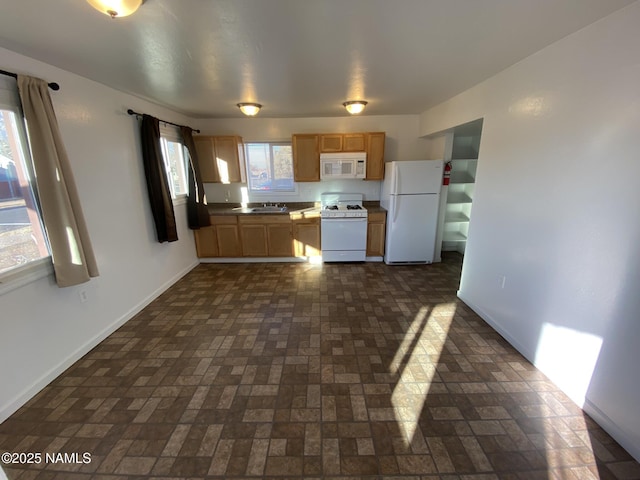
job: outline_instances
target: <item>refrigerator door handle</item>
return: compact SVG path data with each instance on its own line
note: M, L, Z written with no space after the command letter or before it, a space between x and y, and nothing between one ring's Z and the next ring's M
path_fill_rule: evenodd
M400 168L395 168L394 171L394 188L393 193L397 195L399 193L398 188L399 179L400 173Z
M391 204L393 209L392 216L392 223L395 223L397 219L398 211L399 209L397 204L399 201L399 196L395 195L394 194L391 198L392 202Z

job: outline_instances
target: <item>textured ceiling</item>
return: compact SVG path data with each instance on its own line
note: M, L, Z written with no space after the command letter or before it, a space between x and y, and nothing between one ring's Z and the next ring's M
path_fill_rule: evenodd
M236 102L256 101L265 105L259 116L280 117L345 116L342 101L361 98L370 101L364 115L416 114L461 92L565 36L636 0L167 0L147 0L133 16L113 20L97 12L83 0L0 0L0 46L21 53L194 117L241 117ZM0 56L0 69L10 69L10 65L3 65Z

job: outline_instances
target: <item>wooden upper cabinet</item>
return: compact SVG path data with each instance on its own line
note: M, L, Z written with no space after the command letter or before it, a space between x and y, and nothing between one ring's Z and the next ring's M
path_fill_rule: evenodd
M323 153L348 152L361 152L366 151L366 142L365 138L366 134L362 133L350 133L348 134L320 134L320 152Z
M319 134L294 134L292 137L292 144L294 168L294 180L298 182L320 181L319 137Z
M343 149L343 134L320 134L320 152L323 153L341 152Z
M244 150L244 145L241 137L235 136L213 136L216 158L216 163L221 183L242 183L246 181L245 171Z
M214 145L212 137L208 136L193 136L194 141L201 173L202 181L205 183L219 183L220 181L215 161L214 162L215 156Z
M339 152L367 152L366 180L382 180L384 176L384 162L385 132L371 132L369 133L325 134L296 134L292 135L294 167L294 178L296 182L315 181L320 181L319 157L320 153Z
M204 183L242 183L246 182L244 150L244 146L242 138L238 136L194 136L202 178Z
M382 180L384 177L384 156L385 136L385 132L375 132L371 133L367 133L366 136L367 149L366 180Z
M343 151L348 152L359 152L366 151L365 136L367 134L359 133L352 134L344 134L342 144Z

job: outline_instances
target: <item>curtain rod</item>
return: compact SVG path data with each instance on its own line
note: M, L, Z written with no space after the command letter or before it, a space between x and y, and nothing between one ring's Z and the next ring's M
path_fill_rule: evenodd
M12 77L17 79L18 74L4 70L0 70L0 74ZM58 91L60 88L59 84L54 82L49 82L51 83L48 83L49 88L50 88L55 91Z
M130 115L134 115L140 117L144 116L143 115L143 114L136 112L131 109L128 109L127 112ZM159 120L160 122L178 127L183 127L183 125L177 124L172 122L161 120ZM192 130L197 133L201 133L199 129L192 129Z

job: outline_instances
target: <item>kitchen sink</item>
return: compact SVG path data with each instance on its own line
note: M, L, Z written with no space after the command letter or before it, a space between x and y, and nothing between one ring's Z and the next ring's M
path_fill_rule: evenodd
M270 213L285 212L289 209L285 206L263 206L261 207L256 207L250 208L250 211L256 213Z

